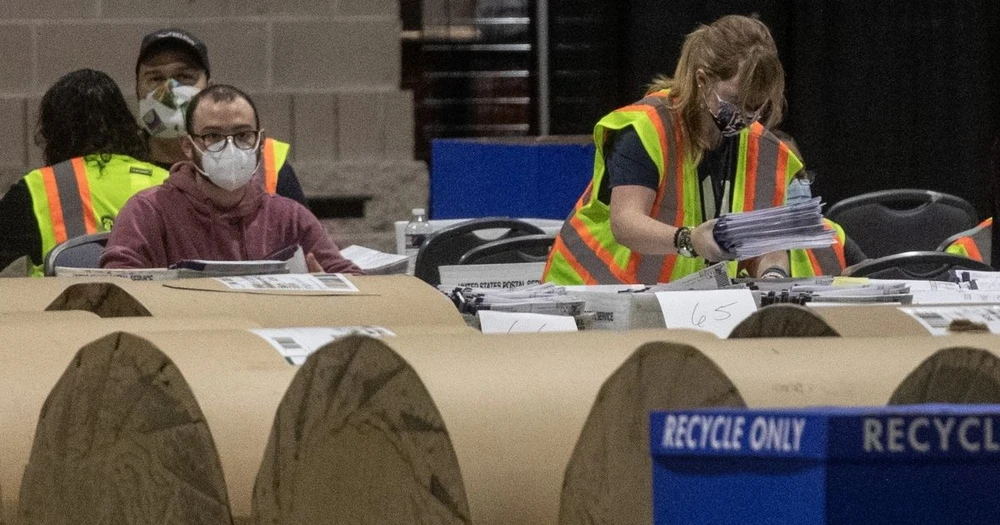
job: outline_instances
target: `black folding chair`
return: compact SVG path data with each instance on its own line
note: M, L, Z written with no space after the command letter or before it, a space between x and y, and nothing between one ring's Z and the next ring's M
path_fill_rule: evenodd
M414 275L432 285L440 285L440 275L438 267L444 265L457 265L463 256L472 249L492 241L530 235L545 234L540 228L525 221L507 218L482 218L463 222L440 230L425 239L417 255L414 268ZM508 230L495 239L480 236L485 230Z
M56 267L93 268L99 268L99 260L107 243L111 232L100 232L92 234L84 235L72 238L56 246L44 257L44 272L46 276L54 276Z
M546 234L534 234L501 239L489 242L471 249L460 258L459 264L475 264L533 262L543 262L547 260L549 251L555 240L554 236Z
M914 251L890 255L875 259L869 259L853 267L847 276L854 277L865 277L881 279L899 279L945 281L949 280L949 270L958 269L981 271L994 271L990 265L955 254L933 251Z
M854 240L865 254L874 258L910 251L934 251L943 240L954 234L974 227L979 222L975 208L967 201L957 196L928 190L914 189L894 189L863 194L840 201L828 210L826 217L842 226L847 234Z

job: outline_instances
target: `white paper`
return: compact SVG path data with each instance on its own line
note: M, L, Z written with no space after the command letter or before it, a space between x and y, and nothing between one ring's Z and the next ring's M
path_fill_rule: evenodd
M1000 306L949 306L947 307L905 307L899 309L914 318L932 334L939 336L953 333L948 328L953 320L964 320L985 325L991 333L996 334L1000 333Z
M978 279L974 279L970 281L960 283L960 287L964 289L980 291L1000 291L1000 280L990 279L991 280Z
M511 288L540 283L546 262L527 263L455 265L439 266L441 280L440 289L449 291L458 287L487 288Z
M828 246L834 243L834 230L825 228L820 211L821 202L819 197L807 201L790 205L723 215L718 220L713 233L716 241L721 247L739 259L745 259L771 252L796 248L812 248Z
M912 304L916 305L929 304L947 305L948 304L979 304L1000 303L1000 292L983 292L967 290L960 291L936 291L930 292L926 291L913 293Z
M286 261L288 272L294 274L305 274L309 272L304 252L302 246L297 246L296 250L292 256Z
M714 290L726 288L732 284L728 274L728 263L724 262L720 262L672 282L664 284L659 284L651 290L654 291L665 291L706 290Z
M149 281L174 280L179 278L179 272L176 270L171 270L164 268L142 269L120 269L56 267L56 276L101 277L113 277L124 278L136 281Z
M343 274L280 274L274 275L223 277L214 278L230 289L235 290L276 291L316 291L359 292L358 288Z
M910 292L960 290L959 284L955 283L939 281L915 280L900 280L878 279L869 279L871 284L883 284L887 285L900 284L906 284L909 288Z
M349 327L310 327L296 328L254 329L250 331L261 337L270 344L292 365L302 365L308 357L318 349L335 340L353 334L365 335L371 337L392 337L397 335L386 328L378 326L351 326Z
M742 288L741 290L691 291L659 292L655 294L660 305L666 328L693 329L711 332L721 338L726 338L739 323L758 309L750 291Z
M1000 279L1000 272L975 271L971 270L951 270L959 281L980 280L995 280Z
M352 245L341 250L341 254L346 258L350 260L361 269L367 272L399 265L401 269L400 273L406 270L403 263L408 260L406 255L390 254L357 245Z
M486 310L480 310L478 314L482 332L486 334L532 333L549 332L562 332L577 331L577 325L575 319L569 316L548 315L544 314L506 312Z

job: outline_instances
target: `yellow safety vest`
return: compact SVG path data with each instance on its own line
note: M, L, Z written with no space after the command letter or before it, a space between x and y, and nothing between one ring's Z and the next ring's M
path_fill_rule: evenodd
M266 190L270 194L275 194L277 190L278 174L286 162L290 148L289 144L285 143L270 138L266 138L262 150L262 163L264 170L264 181Z
M791 277L810 277L828 275L840 275L847 266L844 250L846 235L842 227L838 224L825 218L823 220L828 229L835 229L835 243L828 248L799 249L789 250L790 273Z
M167 171L155 165L139 161L128 156L114 154L106 156L97 154L71 159L55 165L34 170L24 177L32 200L34 213L40 231L42 259L55 246L73 237L104 231L109 231L120 209L131 196L140 191L163 183L169 175ZM29 275L40 276L44 274L42 265L35 266L29 262Z
M969 231L969 234L958 239L948 246L945 251L949 253L961 255L987 264L991 264L992 248L992 222L993 218L991 217L982 222L973 229Z
M598 199L597 191L605 174L603 147L610 132L633 126L659 173L659 187L649 217L674 226L695 226L712 217L704 217L697 166L687 152L684 134L676 111L670 108L669 92L664 90L649 95L637 103L617 110L606 116L595 126L594 137L596 148L593 179L579 200L554 242L543 276L544 281L567 285L636 283L651 284L675 280L706 267L704 258L688 258L675 255L645 255L637 253L616 242L611 231L609 207ZM786 186L802 164L785 145L757 122L740 132L738 154L732 201L728 212L741 212L784 204ZM737 266L734 261L729 268L731 276L735 276Z

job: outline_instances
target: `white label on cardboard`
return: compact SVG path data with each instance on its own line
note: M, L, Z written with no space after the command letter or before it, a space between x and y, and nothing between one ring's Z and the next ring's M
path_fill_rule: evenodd
M899 309L914 318L933 335L939 336L953 333L948 329L953 321L965 321L983 325L992 333L996 334L1000 333L1000 306L985 306L978 306L922 307L905 307Z
M274 275L220 277L214 279L233 290L274 291L314 291L359 292L358 288L343 274L280 274Z
M312 327L265 329L255 329L249 330L261 337L270 344L292 365L302 365L309 356L324 345L343 337L355 334L373 337L392 337L397 335L386 328L378 326L352 326L348 327Z
M756 311L757 306L749 289L735 290L686 291L664 292L657 292L656 297L661 307L666 328L692 329L710 332L721 338L726 338L739 323Z
M563 316L542 314L480 310L478 314L482 332L486 334L532 333L549 332L560 332L577 331L577 325L575 319L570 316Z
M546 262L534 262L531 263L450 265L439 266L441 281L440 288L449 291L457 287L468 287L489 289L502 288L511 288L535 284L540 284Z

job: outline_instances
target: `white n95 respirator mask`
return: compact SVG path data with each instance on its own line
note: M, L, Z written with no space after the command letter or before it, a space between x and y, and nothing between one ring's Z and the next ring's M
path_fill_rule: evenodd
M184 116L190 100L201 90L196 87L182 84L171 78L151 91L148 95L139 101L139 114L141 126L153 136L159 138L174 138L186 135Z
M245 149L238 148L231 137L227 137L225 147L219 151L203 151L195 146L201 154L201 167L197 170L217 186L229 191L234 191L246 185L253 177L259 166L257 148Z

